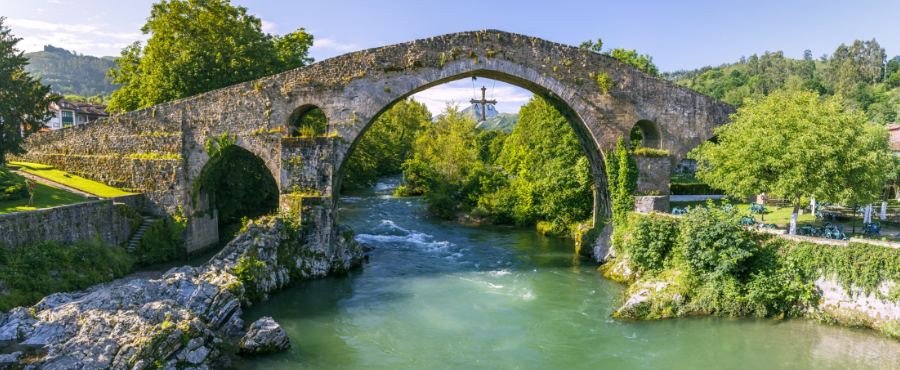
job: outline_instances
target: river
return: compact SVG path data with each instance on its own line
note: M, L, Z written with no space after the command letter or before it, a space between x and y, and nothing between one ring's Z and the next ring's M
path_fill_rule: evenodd
M869 330L823 325L807 319L777 320L710 317L632 322L611 319L625 286L603 278L592 261L575 255L572 240L539 236L532 228L466 225L423 217L421 200L390 195L398 180L390 177L376 187L342 197L339 217L356 231L358 240L374 247L365 266L346 275L298 283L243 311L247 324L263 316L272 316L287 331L293 347L280 353L242 359L234 364L239 369L596 369L900 369L900 344Z

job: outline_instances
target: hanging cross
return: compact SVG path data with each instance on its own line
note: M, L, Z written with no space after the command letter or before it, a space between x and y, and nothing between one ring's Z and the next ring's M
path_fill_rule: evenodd
M493 104L497 104L497 100L486 100L485 95L486 89L487 88L483 86L481 90L482 90L482 99L480 100L476 100L474 99L470 100L470 103L475 104L482 104L482 116L481 121L485 121L486 120L485 109L485 104L489 103Z

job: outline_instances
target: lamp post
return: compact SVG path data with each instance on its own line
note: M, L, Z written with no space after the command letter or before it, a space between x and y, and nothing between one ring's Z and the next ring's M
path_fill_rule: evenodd
M855 233L855 228L856 214L858 213L859 205L860 204L856 203L855 202L853 211L854 215L852 222L853 230L854 235Z

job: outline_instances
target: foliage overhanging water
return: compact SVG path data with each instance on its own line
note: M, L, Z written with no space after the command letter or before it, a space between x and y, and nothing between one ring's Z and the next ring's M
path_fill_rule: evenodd
M419 199L394 197L390 194L399 180L391 177L374 188L341 198L341 219L358 233L357 239L375 248L364 268L344 276L301 282L245 310L244 319L248 324L262 316L272 316L289 334L293 348L281 353L244 359L234 364L240 369L359 368L371 369L438 368L528 369L532 368L685 369L704 368L727 369L900 369L900 344L873 331L823 325L809 320L738 319L713 317L642 322L619 321L608 318L620 303L623 285L602 278L591 261L575 256L571 240L543 237L531 229L490 226L471 226L423 218Z

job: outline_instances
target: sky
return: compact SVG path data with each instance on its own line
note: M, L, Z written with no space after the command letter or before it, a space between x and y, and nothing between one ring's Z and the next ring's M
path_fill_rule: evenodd
M302 27L316 38L310 56L321 60L354 51L462 31L494 29L523 34L565 44L578 45L584 40L602 38L606 48L622 47L650 55L661 71L673 71L734 62L743 56L781 50L787 57L801 58L807 48L816 56L831 53L842 43L875 38L891 57L900 54L900 34L897 21L900 17L900 0L743 1L534 1L530 0L508 1L345 1L341 0L311 1L232 0L231 4L243 6L262 20L264 31L276 34L290 33ZM155 0L0 0L0 16L8 17L6 24L23 40L19 45L24 51L40 51L46 43L94 56L117 56L122 48L135 41L145 39L140 30ZM415 95L432 109L443 106L443 100L469 101L473 94L471 80L460 80ZM515 112L532 94L498 81L493 89L500 112ZM476 83L491 88L492 81L480 78Z

